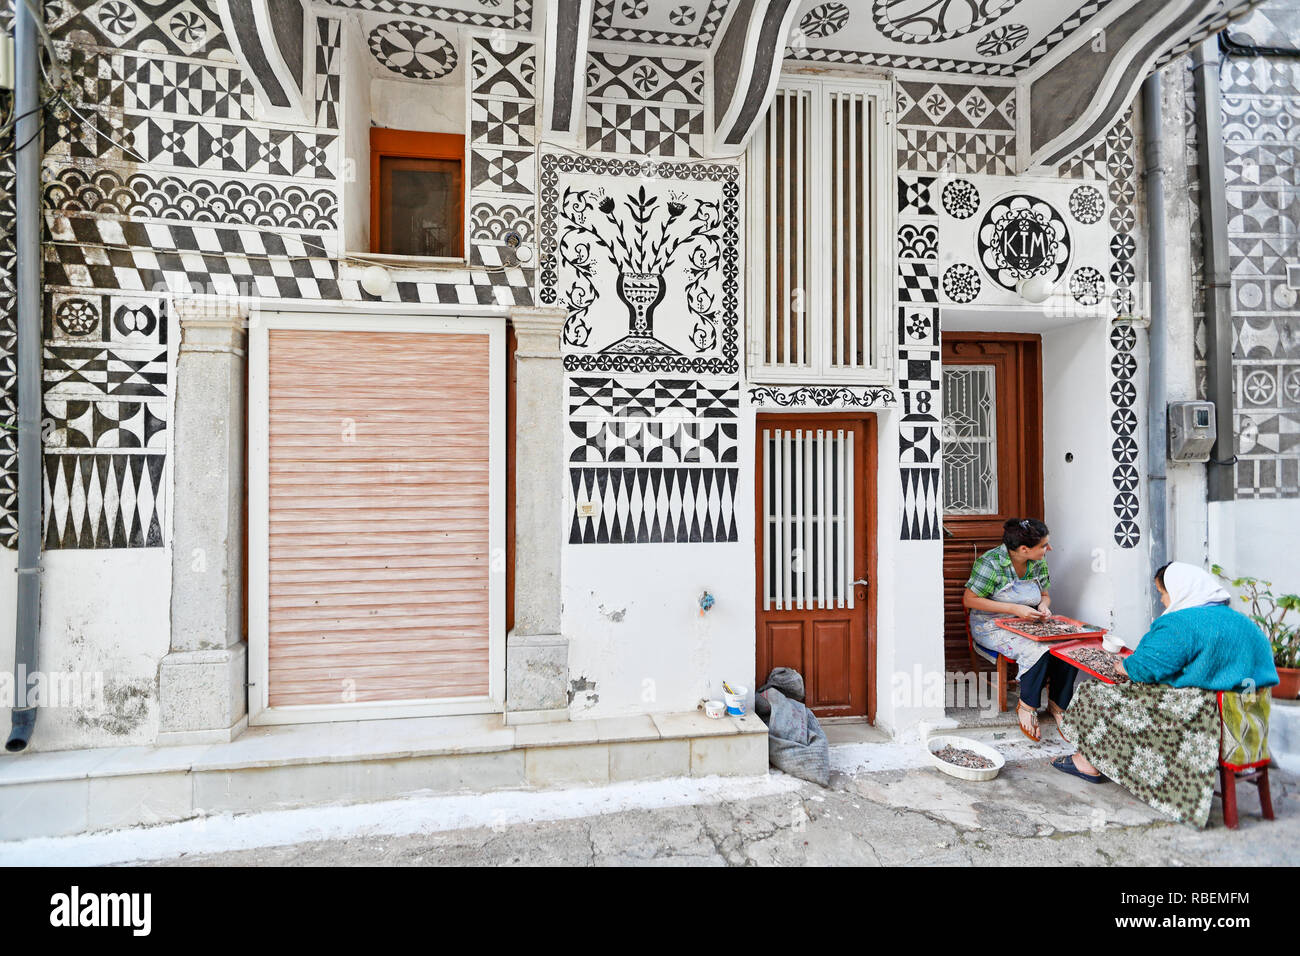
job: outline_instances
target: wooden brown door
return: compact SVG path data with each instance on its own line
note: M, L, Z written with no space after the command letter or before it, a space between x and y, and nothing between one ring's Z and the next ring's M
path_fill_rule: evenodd
M970 669L961 595L976 555L1001 543L1003 522L1012 517L1043 517L1041 343L1038 335L944 332L942 348L943 376L943 417L945 658L948 671Z
M757 420L757 551L758 609L756 687L775 666L792 667L805 677L806 703L819 716L864 716L874 721L874 593L869 582L874 556L875 417L805 415L759 416Z

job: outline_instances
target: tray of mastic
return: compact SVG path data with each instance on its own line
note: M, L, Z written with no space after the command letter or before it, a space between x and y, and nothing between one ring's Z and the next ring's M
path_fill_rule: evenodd
M1103 636L1107 633L1106 629L1087 624L1061 615L1054 615L1048 618L1036 620L1011 617L995 619L993 623L1001 628L1039 642L1050 642Z
M1113 653L1106 649L1099 638L1089 637L1054 645L1050 650L1051 654L1106 683L1127 683L1130 679L1116 669L1116 664L1133 653L1131 649L1121 646L1119 653Z

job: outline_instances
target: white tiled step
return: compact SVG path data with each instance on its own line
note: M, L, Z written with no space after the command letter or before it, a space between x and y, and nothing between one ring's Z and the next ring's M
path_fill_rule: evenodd
M499 715L388 720L252 728L230 743L176 747L130 747L0 756L0 840L62 835L133 825L175 821L202 814L381 800L410 793L539 788L683 776L748 776L767 772L767 728L754 716L713 720L694 712L506 726Z

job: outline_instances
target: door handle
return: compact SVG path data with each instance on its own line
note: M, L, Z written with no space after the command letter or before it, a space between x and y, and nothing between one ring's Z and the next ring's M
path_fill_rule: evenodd
M853 585L868 586L869 582L867 578L863 577L865 578L855 580L850 582Z

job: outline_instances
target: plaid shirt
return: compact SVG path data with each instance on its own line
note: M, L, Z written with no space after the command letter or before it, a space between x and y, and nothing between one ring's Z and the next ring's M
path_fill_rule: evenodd
M977 596L990 598L1004 587L1018 580L1007 547L1003 544L980 555L975 561L966 585ZM1050 578L1046 560L1029 561L1024 579L1035 579L1043 592L1050 591Z

